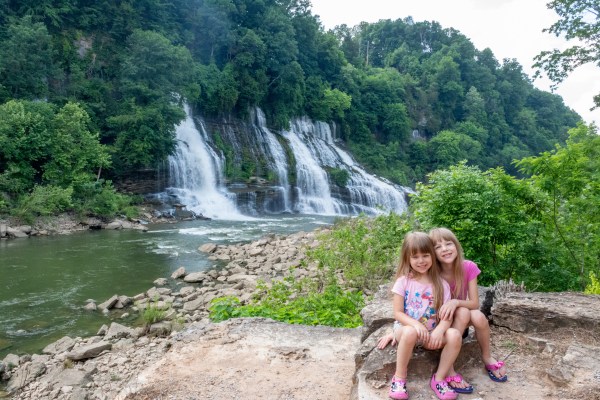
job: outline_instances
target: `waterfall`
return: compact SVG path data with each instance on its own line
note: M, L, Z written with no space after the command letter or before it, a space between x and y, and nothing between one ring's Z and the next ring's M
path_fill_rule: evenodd
M303 207L304 213L312 209L317 213L323 213L319 210L320 204L314 207L314 197L319 195L328 206L327 213L333 209L335 214L353 215L363 212L369 214L377 214L387 211L404 212L407 207L403 188L398 188L384 180L368 173L354 161L350 155L336 145L329 125L322 122L313 123L309 118L303 117L293 121L290 132L286 132L286 136L289 140L296 156L298 168L298 186L307 191L300 191L299 202ZM322 167L328 167L346 170L350 175L345 189L348 191L349 201L343 201L333 198L327 182L323 183L323 176L326 181L326 173ZM300 169L309 170L304 166L312 164L315 170L320 169L312 174L301 174Z
M255 130L258 139L260 137L260 144L266 145L265 154L270 154L272 163L270 169L276 172L277 176L278 184L276 188L280 195L275 198L282 198L282 204L278 205L273 205L269 211L287 212L291 212L292 208L290 196L290 187L288 177L288 165L286 153L274 134L267 128L265 114L258 108L254 109Z
M238 181L230 183L227 190L223 171L226 159L223 154L214 150L204 121L200 118L192 118L190 108L185 105L186 118L176 129L178 146L174 155L169 158L169 187L166 192L175 197L190 210L211 218L232 220L249 219L245 214L256 215L267 213L297 212L304 214L337 215L377 214L390 211L401 213L406 210L405 189L368 173L345 151L337 145L331 127L323 122L313 122L305 116L291 121L289 130L274 132L268 129L263 112L258 108L252 110L249 122L230 119L210 124L211 133L220 137L227 147L228 163L239 167L244 166L254 169L256 175L246 182ZM348 178L344 187L333 184L328 173L331 169L347 171ZM291 161L288 152L292 152L295 170L290 173ZM295 182L290 183L289 177L295 175Z
M234 196L227 192L223 184L224 178L223 169L224 161L208 144L208 135L203 122L199 121L200 131L196 126L192 117L189 106L185 105L186 119L176 127L176 137L178 144L175 154L169 157L170 186L167 191L175 195L189 210L206 217L231 220L248 219L237 210L234 201Z

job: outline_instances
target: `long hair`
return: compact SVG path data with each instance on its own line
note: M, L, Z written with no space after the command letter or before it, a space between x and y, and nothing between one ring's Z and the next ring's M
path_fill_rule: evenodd
M446 228L442 227L433 229L429 232L429 236L434 245L439 242L450 241L454 243L457 251L457 256L454 261L452 267L452 273L455 286L452 292L452 298L463 300L465 300L467 296L465 292L464 279L464 272L463 268L464 260L464 255L462 247L460 243L452 231Z
M408 276L417 274L410 265L410 257L415 254L419 253L430 254L432 261L432 265L427 272L432 282L434 302L434 308L436 312L436 318L439 322L438 312L443 303L444 293L444 289L441 276L440 276L438 263L432 241L426 233L422 232L410 232L405 235L402 246L400 262L397 269L396 279L402 276Z

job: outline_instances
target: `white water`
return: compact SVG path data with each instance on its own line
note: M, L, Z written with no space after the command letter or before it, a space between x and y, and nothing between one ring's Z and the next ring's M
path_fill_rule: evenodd
M273 163L272 167L277 173L279 188L283 202L283 212L290 212L292 208L290 196L290 190L291 190L288 179L288 167L287 158L284 149L275 136L266 126L266 119L264 113L257 107L254 112L258 128L257 133L262 138L261 142L267 146L266 153L270 154L273 158Z
M288 180L289 168L286 152L274 133L267 128L264 114L257 108L253 113L251 121L253 138L257 147L255 151L261 152L268 164L267 169L277 175L272 189L280 194L272 197L270 202L263 205L265 211L278 213L293 212L321 215L356 215L360 213L375 214L392 211L403 213L407 207L403 189L370 174L354 161L349 154L336 145L330 126L322 122L313 122L305 117L292 121L290 130L281 132L293 152L296 166L295 203L292 203L292 188ZM169 158L171 187L166 190L173 195L190 210L212 219L241 220L252 218L243 215L236 207L235 195L227 191L224 185L223 165L225 161L222 155L214 151L209 144L210 139L202 120L198 119L196 125L186 105L186 118L177 128L177 139L179 143L175 155ZM345 188L332 191L326 168L348 170L349 178ZM246 192L244 202L246 212L256 211L256 193ZM242 151L234 133L230 132L228 139L233 148Z
M176 127L177 142L179 142L175 155L169 157L170 176L172 187L166 190L176 195L179 199L189 210L210 218L230 220L241 220L250 218L238 212L232 196L222 184L224 177L222 170L223 161L215 151L207 145L208 136L204 124L200 123L200 132L196 127L192 118L189 107L185 105L186 119Z
M328 184L325 199L335 210L337 214L356 214L363 212L370 214L377 214L388 211L404 212L407 207L403 191L389 183L368 173L352 159L350 155L336 145L329 125L322 122L314 123L305 117L293 121L291 131L286 134L296 155L298 166L319 160L318 168L322 171L321 176L326 173L322 167L343 169L349 172L350 177L346 185L350 195L350 204L344 204L331 198ZM307 213L311 212L320 213L316 210L311 210L306 204L312 205L311 199L318 194L321 189L322 182L299 172L297 185L308 188L307 194L301 192L300 201L304 203L305 207L301 212ZM298 161L300 155L304 162ZM302 198L306 195L310 200ZM310 157L311 161L307 161Z

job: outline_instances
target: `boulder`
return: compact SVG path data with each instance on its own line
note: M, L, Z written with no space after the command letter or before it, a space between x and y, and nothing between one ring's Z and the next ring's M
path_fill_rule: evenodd
M508 293L500 298L495 300L492 308L493 322L496 325L509 328L514 331L524 333L548 332L560 328L578 327L592 332L600 330L600 295L587 295L580 293L569 292L555 293L533 293Z
M70 352L66 356L67 358L75 361L88 359L89 358L94 358L100 355L103 351L111 349L112 345L111 343L104 341L99 342L75 348Z

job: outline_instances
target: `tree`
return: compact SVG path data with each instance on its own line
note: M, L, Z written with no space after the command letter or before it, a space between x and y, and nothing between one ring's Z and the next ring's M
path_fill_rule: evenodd
M541 76L541 70L545 71L548 76L554 83L554 87L561 83L572 71L582 65L590 63L599 64L600 60L600 3L595 0L554 0L547 4L548 8L554 10L560 17L558 21L550 27L542 30L558 36L564 34L567 40L577 40L580 44L572 46L564 50L543 51L535 57L536 62L533 66L537 68L536 77ZM600 93L594 97L595 108L600 106Z
M593 126L589 127L579 123L578 127L569 131L570 136L565 146L556 146L555 150L543 153L536 157L524 158L516 164L522 171L532 175L531 179L537 187L548 193L552 200L546 214L549 218L548 222L558 249L562 249L564 265L571 265L575 270L579 270L580 288L584 287L590 272L599 273L598 261L600 254L600 216L598 212L600 205L600 137Z
M438 170L428 176L428 184L417 184L417 193L411 197L410 207L423 231L442 226L454 231L464 248L466 257L478 263L482 270L482 284L491 284L500 279L524 280L528 287L545 290L564 290L570 283L568 270L558 273L561 268L549 268L553 260L549 249L542 240L543 236L539 231L543 228L539 222L545 204L546 196L526 181L513 178L499 168L483 172L476 168L461 163L446 170Z
M7 39L3 41L0 47L0 101L12 98L18 98L30 100L44 98L48 93L48 83L52 69L51 51L51 37L43 23L33 23L31 17L25 17L15 21L7 27Z

